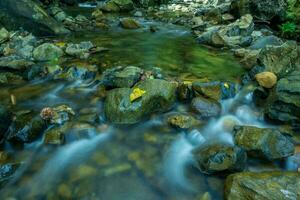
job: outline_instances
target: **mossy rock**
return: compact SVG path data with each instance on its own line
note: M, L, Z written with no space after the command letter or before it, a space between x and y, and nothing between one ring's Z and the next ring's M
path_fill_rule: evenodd
M134 88L120 88L114 89L108 92L105 102L105 114L107 119L111 122L118 124L132 124L136 123L140 121L151 114L159 111L162 112L169 110L175 102L176 98L176 84L164 80L154 79L148 79L134 86L146 92L141 97L133 101L130 100L130 96L133 92Z

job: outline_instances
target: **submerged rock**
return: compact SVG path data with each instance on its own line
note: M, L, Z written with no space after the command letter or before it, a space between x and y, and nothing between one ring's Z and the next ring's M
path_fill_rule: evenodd
M136 29L140 28L140 27L139 23L135 20L131 18L125 18L121 20L120 19L120 24L122 28L127 29Z
M300 173L296 172L263 172L259 173L251 172L243 172L239 173L233 174L227 177L225 184L225 195L226 199L230 200L245 199L255 199L273 200L277 199L286 200L293 200L300 199Z
M176 84L171 83L164 80L154 79L149 79L137 84L135 88L138 88L146 92L142 96L134 101L131 101L130 97L134 89L128 88L120 88L114 89L108 92L105 102L105 114L108 120L114 123L121 124L132 124L136 123L153 113L158 111L163 112L168 110L172 107L175 102L176 98Z
M45 43L35 48L33 52L33 56L36 61L51 61L59 58L63 55L63 51L57 46L53 44L49 43Z
M52 128L51 129L46 131L45 133L44 140L44 144L59 145L63 144L65 140L65 133L67 130L68 126L62 125L64 126L60 126Z
M267 128L259 128L251 126L236 126L234 129L234 136L235 144L245 149L248 153L250 155L257 157L264 157L270 160L285 158L294 154L294 150L295 148L292 140L290 136L275 129Z
M139 81L143 73L143 71L141 68L133 66L129 66L124 68L122 67L116 67L111 69L107 69L104 73L103 72L102 79L103 84L105 87L112 88L131 87Z
M215 100L213 99L208 99L201 97L195 97L192 101L191 106L194 111L199 114L201 118L203 118L218 117L221 113L221 104Z
M245 168L246 164L246 160L247 158L246 153L242 148L229 146L227 145L222 145L218 144L220 145L211 145L207 147L201 148L194 150L193 154L195 159L197 163L197 167L199 168L201 172L208 174L216 173L225 171L230 172L237 171L241 171Z

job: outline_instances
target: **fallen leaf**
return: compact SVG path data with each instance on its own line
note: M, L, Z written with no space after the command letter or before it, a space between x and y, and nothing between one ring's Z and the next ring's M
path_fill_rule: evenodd
M139 88L134 88L133 92L130 94L130 101L132 102L141 97L147 92Z
M228 83L224 83L224 87L228 89L229 88L229 84Z

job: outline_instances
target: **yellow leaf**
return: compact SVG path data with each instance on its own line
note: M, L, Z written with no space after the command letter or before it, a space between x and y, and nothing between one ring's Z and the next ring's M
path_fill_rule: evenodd
M141 97L147 92L143 90L142 90L139 88L135 88L131 94L130 95L130 101L132 102Z
M192 81L183 81L184 86L185 85L189 85L192 84Z
M224 87L228 89L229 88L229 84L228 83L224 83Z
M63 47L67 44L64 42L58 42L54 44L59 47Z

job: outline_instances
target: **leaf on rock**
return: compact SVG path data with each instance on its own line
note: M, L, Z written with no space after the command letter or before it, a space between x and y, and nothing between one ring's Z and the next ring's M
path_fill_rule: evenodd
M130 94L130 101L132 102L136 100L137 99L138 99L143 96L143 95L147 92L139 88L134 88L133 92Z

